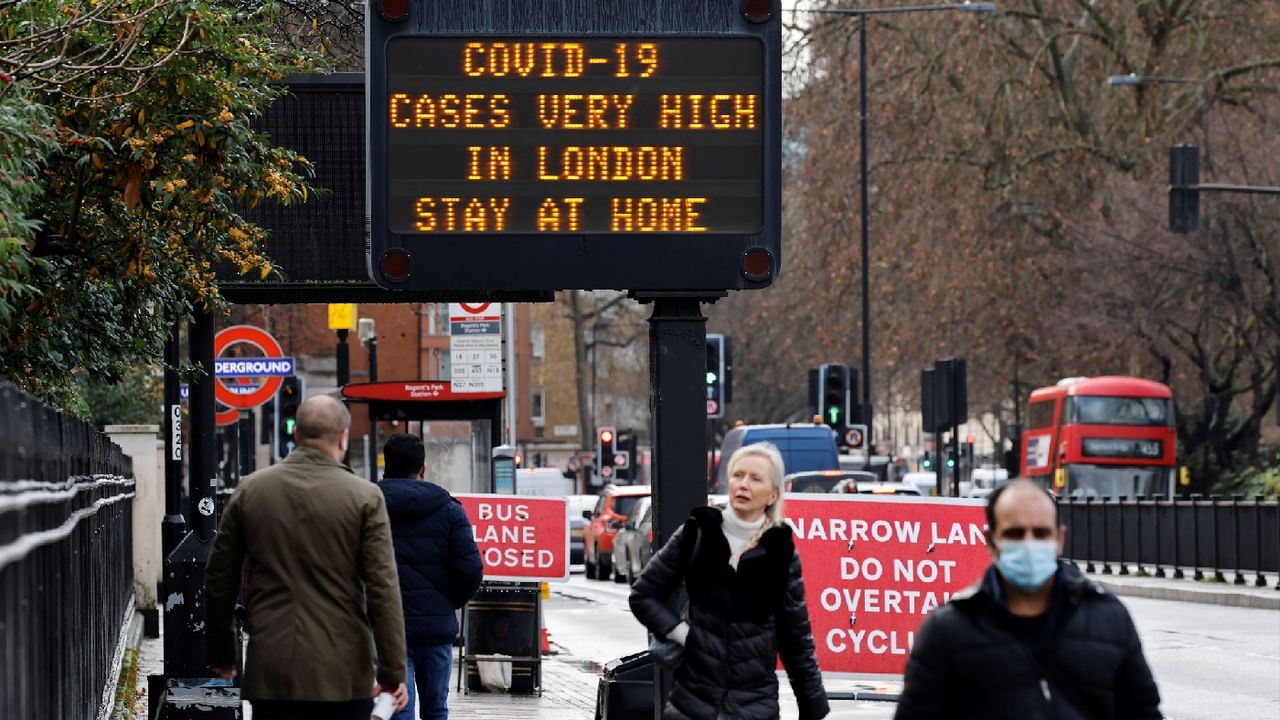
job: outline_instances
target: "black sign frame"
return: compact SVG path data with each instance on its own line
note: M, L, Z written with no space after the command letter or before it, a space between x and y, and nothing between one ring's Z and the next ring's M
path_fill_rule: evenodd
M636 291L715 291L764 288L773 282L781 268L781 57L780 12L761 24L747 20L737 0L675 0L646 3L598 0L585 6L565 0L520 0L480 2L478 7L446 13L420 0L412 1L408 20L392 23L375 12L367 13L368 59L368 174L370 222L367 256L371 280L388 289L447 291L546 291L566 289L610 289ZM390 96L386 66L388 43L406 37L471 39L608 40L635 41L677 39L713 41L726 38L749 38L761 43L761 202L759 232L703 234L616 234L611 232L501 235L468 233L399 234L392 232L386 211L388 126L386 111Z

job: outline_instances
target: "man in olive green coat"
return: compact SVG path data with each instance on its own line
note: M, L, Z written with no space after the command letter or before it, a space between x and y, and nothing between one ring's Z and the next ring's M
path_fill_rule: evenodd
M244 561L248 561L247 606L248 648L242 694L253 706L255 720L368 720L376 691L394 692L398 709L406 703L406 652L401 601L387 510L379 487L352 474L341 462L349 442L350 415L340 402L325 395L304 401L297 414L296 437L299 446L282 462L245 478L225 508L206 572L208 603L207 655L210 665L219 677L234 678L235 639L232 618Z

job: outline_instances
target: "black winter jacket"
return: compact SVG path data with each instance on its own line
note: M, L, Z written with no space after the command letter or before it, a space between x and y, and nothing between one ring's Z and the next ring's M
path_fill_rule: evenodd
M1060 562L1055 582L1053 608L1039 625L1012 616L1004 605L998 570L990 568L979 584L956 595L927 618L916 635L906 669L904 690L894 720L937 718L1000 720L1159 719L1159 694L1129 614L1117 598L1100 585L1085 578L1074 566Z
M406 640L410 647L452 643L459 632L455 610L463 606L476 592L482 579L483 568L470 523L460 503L445 490L434 483L415 479L385 479L378 484L384 495L390 520L404 613Z
M707 507L695 509L687 521L652 559L633 588L629 603L635 616L655 635L663 638L681 621L668 603L684 578L689 596L689 633L663 716L669 720L715 720L719 714L734 720L772 720L779 717L776 665L780 655L799 704L801 720L816 720L828 714L827 699L816 660L802 581L800 561L788 525L766 530L758 545L741 556L737 572L729 564L730 550L721 528L721 511ZM696 533L701 535L697 557L692 558Z

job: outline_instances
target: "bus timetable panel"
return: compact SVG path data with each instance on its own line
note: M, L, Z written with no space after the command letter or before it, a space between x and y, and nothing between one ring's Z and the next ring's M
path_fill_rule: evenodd
M387 104L380 114L386 130L386 215L389 232L400 235L687 234L759 234L763 228L763 44L756 38L552 38L399 36L387 42Z

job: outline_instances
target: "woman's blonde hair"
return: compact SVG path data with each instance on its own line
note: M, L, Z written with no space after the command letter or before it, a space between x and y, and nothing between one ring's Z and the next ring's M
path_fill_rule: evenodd
M765 527L779 526L783 521L783 499L785 492L784 478L785 470L784 462L777 447L771 443L765 442L758 442L741 447L732 454L729 460L727 477L731 477L736 466L742 459L753 456L765 459L769 466L769 478L778 494L777 500L772 504L766 507L765 512L767 519Z

